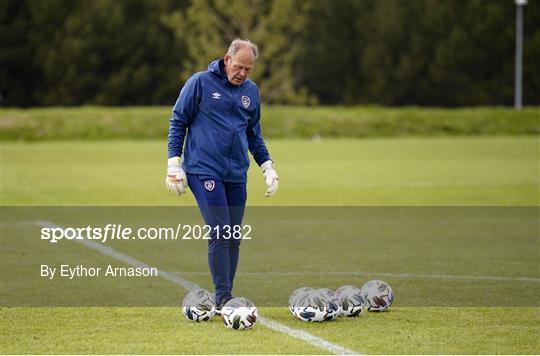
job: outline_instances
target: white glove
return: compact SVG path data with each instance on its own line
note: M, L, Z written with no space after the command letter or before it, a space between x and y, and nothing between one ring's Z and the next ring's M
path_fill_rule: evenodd
M269 161L264 162L261 166L265 180L265 182L268 188L266 192L266 197L270 197L277 191L278 187L279 178L274 168L273 167L273 163L271 160L267 160Z
M166 181L166 185L168 190L175 195L179 196L185 193L188 186L186 174L181 165L183 161L177 156L168 159L168 165Z

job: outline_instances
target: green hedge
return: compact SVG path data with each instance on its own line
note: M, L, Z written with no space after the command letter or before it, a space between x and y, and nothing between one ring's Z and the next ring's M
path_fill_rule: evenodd
M471 108L449 109L408 107L398 108L366 107L315 107L263 106L262 126L265 137L274 138L302 137L309 138L314 136L329 137L372 137L450 135L535 135L540 134L540 109L535 107L517 111L510 108ZM101 139L163 139L167 137L168 121L171 114L171 107L79 107L75 108L2 109L1 122L2 140L16 140Z

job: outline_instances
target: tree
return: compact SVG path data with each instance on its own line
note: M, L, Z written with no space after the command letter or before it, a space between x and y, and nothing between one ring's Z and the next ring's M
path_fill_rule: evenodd
M0 93L3 99L2 105L13 106L33 106L42 104L42 96L48 89L44 82L43 63L44 53L50 44L50 40L62 24L66 16L71 13L76 5L76 2L63 2L48 0L37 1L23 0L2 0L0 4L0 39L2 46L0 53Z
M223 56L231 40L237 37L248 38L259 45L261 53L251 76L260 87L262 100L268 103L287 104L357 104L458 106L483 105L512 105L514 84L515 4L509 0L176 0L0 0L0 95L3 105L14 106L103 104L108 105L133 105L172 104L183 82L194 72L205 70L210 61ZM525 7L523 81L524 105L540 104L540 1L530 1Z
M308 10L306 28L302 33L302 42L301 49L298 54L299 82L303 83L323 104L355 104L359 98L364 80L358 64L364 53L367 33L360 30L367 22L372 11L373 3L364 1L313 1Z
M260 0L247 1L239 0L202 0L193 2L187 11L177 11L166 18L170 28L174 29L177 38L187 43L187 55L184 59L182 74L185 81L192 73L204 70L211 60L222 57L230 42L237 37L248 39L258 44L261 54L255 65L252 77L259 86L262 100L269 103L297 104L310 102L311 98L305 89L295 81L295 61L301 48L300 36L305 24L305 8L310 4L299 0L266 1Z
M129 1L81 1L73 12L69 14L45 51L44 66L45 80L48 86L43 102L49 105L77 105L84 104L129 105L170 103L176 95L179 77L177 67L182 57L182 43L174 38L171 31L160 22L160 18L165 10L167 2L150 2L141 0Z

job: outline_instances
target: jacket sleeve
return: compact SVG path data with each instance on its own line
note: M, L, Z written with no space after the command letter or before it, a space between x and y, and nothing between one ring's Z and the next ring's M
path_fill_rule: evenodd
M257 92L257 107L255 111L254 115L250 121L247 128L247 139L248 137L249 150L253 156L256 162L259 166L266 161L271 159L263 138L260 125L260 100Z
M170 122L168 134L168 157L181 156L187 129L197 114L202 96L202 89L199 77L197 76L192 76L183 87L173 108L172 115L169 122Z

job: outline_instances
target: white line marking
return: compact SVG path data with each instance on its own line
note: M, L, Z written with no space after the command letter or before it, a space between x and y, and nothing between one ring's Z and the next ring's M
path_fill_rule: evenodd
M359 182L355 182L355 187L365 188L369 189L374 188L386 187L391 188L419 188L442 187L476 187L480 186L485 187L512 186L518 186L528 184L538 184L535 181L525 180L517 182L510 182L512 181L492 183L480 180L472 181L474 180L448 181L442 180L440 181L416 181L393 183L395 182L373 182L367 181Z
M285 334L305 342L311 345L328 351L334 354L341 355L358 355L359 353L329 342L302 330L294 329L271 319L263 317L258 318L260 323L268 328ZM75 239L75 241L89 248L97 251L107 256L111 257L134 267L148 268L152 267L145 263L113 249L93 241L84 239L80 240ZM164 271L158 269L158 275L171 282L182 287L188 291L201 287L175 274ZM60 226L47 221L34 221L37 226L48 228L60 228Z
M325 340L312 335L304 331L298 329L294 329L289 327L285 325L264 317L259 317L258 319L264 325L269 328L276 331L284 333L293 337L304 341L309 344L314 345L338 355L350 355L359 354L353 351L331 343Z
M290 271L280 272L275 272L271 271L267 272L243 272L239 271L236 275L265 276L271 275L282 276L308 276L312 275L331 276L345 276L349 275L364 276L381 276L395 278L426 279L439 279L462 280L482 280L505 281L533 282L540 283L540 278L528 277L506 277L500 276L476 275L457 275L435 274L425 274L403 273L399 274L382 272L369 272L349 271L339 272L335 271L317 272L312 271L302 272L294 272ZM207 275L209 272L202 272L198 271L194 272L175 271L170 273L177 275Z

